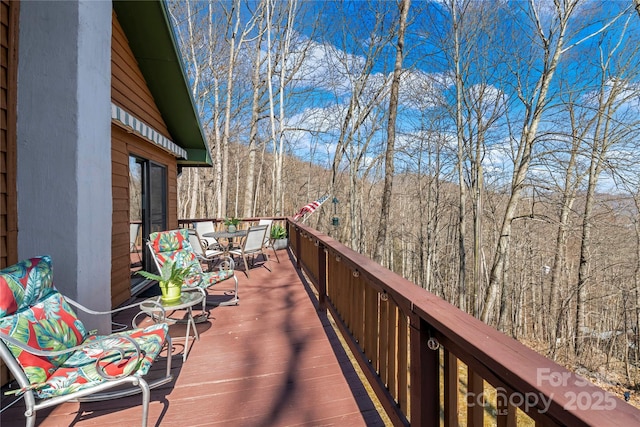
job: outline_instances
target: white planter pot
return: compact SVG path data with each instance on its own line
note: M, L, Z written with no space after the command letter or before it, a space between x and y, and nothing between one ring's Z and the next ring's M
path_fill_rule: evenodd
M273 245L274 249L278 250L286 248L288 244L288 239L286 238L282 239L280 239L274 240Z

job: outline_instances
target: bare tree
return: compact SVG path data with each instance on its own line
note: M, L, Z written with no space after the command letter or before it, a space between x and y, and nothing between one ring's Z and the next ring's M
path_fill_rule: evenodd
M542 51L542 66L538 77L533 88L525 87L525 77L516 75L518 97L524 109L524 115L519 140L513 161L513 169L510 194L503 219L487 289L480 317L485 323L489 323L495 315L494 307L506 282L505 273L508 269L508 255L512 224L524 187L534 149L538 127L548 104L549 89L566 43L566 33L572 16L579 1L556 2L552 24L549 29L544 27L540 18L540 10L537 4L530 0L528 14L536 37L530 41Z
M592 105L586 105L594 111L593 129L590 138L590 147L587 190L583 217L579 272L576 301L575 352L579 357L584 341L584 332L587 327L585 306L591 274L590 255L592 242L593 214L598 183L601 173L607 166L608 154L615 145L626 144L636 136L638 121L621 120L620 115L630 114L622 110L636 100L639 92L635 86L629 83L637 76L638 45L627 44L623 52L618 52L626 33L626 24L617 41L608 50L601 44L600 54L599 87L590 99Z
M381 212L376 241L374 257L374 261L381 262L383 257L383 251L387 238L394 173L394 165L396 130L400 80L403 70L402 66L404 51L405 34L407 26L407 18L411 2L408 0L403 0L398 4L399 10L399 16L396 47L396 54L392 81L390 90L388 119L387 128L387 139L385 155L385 173L384 186L381 204Z
M253 66L252 81L252 100L250 130L247 149L248 153L248 157L244 176L245 184L243 208L243 217L253 217L255 209L255 177L256 157L258 146L258 128L261 112L262 114L262 103L261 99L265 89L262 83L261 70L264 59L261 49L261 44L262 38L265 32L266 23L264 17L258 17L258 35L254 41L255 57Z

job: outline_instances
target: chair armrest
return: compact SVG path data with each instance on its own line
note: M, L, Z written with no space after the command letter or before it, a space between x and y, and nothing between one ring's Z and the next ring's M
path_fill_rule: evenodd
M136 303L116 308L111 310L105 311L98 311L90 309L86 307L72 299L65 296L65 300L71 305L80 310L86 313L96 315L104 315L108 314L110 315L132 308L139 308L139 303ZM111 329L116 332L119 332L127 329L127 325L112 321L112 326L116 327ZM135 329L137 327L132 320L132 325Z
M227 270L235 270L235 263L232 257L228 256L221 256L222 260L219 265L219 269L220 271Z
M139 306L139 303L136 303L125 306L119 307L106 311L98 311L90 309L75 301L65 296L65 300L75 307L81 310L86 313L91 314L97 315L108 314L113 314L125 310Z
M214 241L210 243L206 238L201 238L201 244L204 248L208 249L212 249L217 250L221 249L220 245L214 239Z

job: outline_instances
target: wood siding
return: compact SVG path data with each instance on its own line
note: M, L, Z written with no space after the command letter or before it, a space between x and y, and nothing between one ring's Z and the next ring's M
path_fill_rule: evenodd
M2 35L0 49L0 65L1 69L0 78L0 132L1 136L0 149L0 269L17 262L17 201L16 178L16 128L17 64L18 18L19 2L3 0L0 3L0 30Z
M112 30L112 101L157 131L170 139L170 135L143 76L139 68L136 60L130 48L126 37L120 25L114 11Z
M0 7L0 118L0 269L17 262L17 225L16 150L16 133L17 65L18 27L19 1L0 0ZM6 384L9 380L9 372L5 365L0 361L0 385Z
M169 228L177 228L178 224L177 211L177 171L175 158L170 155L163 150L152 145L140 138L115 125L112 125L112 190L113 204L112 227L112 306L114 307L126 301L131 297L130 290L129 219L129 158L131 154L151 160L167 167L167 187L168 191L167 200L167 223Z
M130 299L129 214L129 155L134 155L154 161L167 167L167 223L169 228L178 228L177 209L177 161L172 155L142 138L131 133L114 124L112 128L112 190L113 204L112 227L112 269L111 273L112 289L112 306L114 307ZM112 35L112 101L167 137L171 138L165 124L142 75L114 12Z

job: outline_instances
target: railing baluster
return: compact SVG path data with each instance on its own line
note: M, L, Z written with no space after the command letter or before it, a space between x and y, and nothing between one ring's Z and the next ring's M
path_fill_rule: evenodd
M398 402L403 412L408 415L410 412L408 394L408 378L409 374L408 369L410 361L409 359L408 336L409 332L408 327L408 321L407 317L404 313L400 313L398 324L398 351L397 355L398 363Z
M482 377L474 372L471 368L468 368L467 373L467 427L483 427L484 407L483 395L484 381Z
M365 325L364 336L364 348L365 352L376 372L378 372L378 342L379 330L378 326L379 322L378 309L378 293L370 286L365 286L365 304L364 321ZM363 282L362 277L358 281Z
M434 344L428 344L430 340L429 327L424 320L412 314L410 318L410 341L409 345L410 357L410 386L411 390L409 402L410 421L413 426L423 426L428 427L440 425L440 394L439 385L440 381L439 358L440 351L436 340Z
M516 427L517 424L516 417L517 408L511 405L504 399L498 398L496 403L497 415L497 427Z
M323 245L319 245L317 254L318 270L318 285L317 289L318 293L318 308L320 312L326 313L327 309L326 294L327 296L327 255L325 249Z
M390 302L380 299L379 306L379 311L380 315L379 320L379 332L378 365L378 373L383 384L388 387L389 385L389 320Z
M458 364L458 360L456 356L445 348L444 351L444 365L443 369L444 381L444 426L459 426L458 411L458 397L459 393L458 388L459 379Z
M393 398L397 401L399 401L398 381L398 351L399 353L398 344L398 315L399 311L397 305L391 301L389 301L389 307L390 307L388 319L388 360L389 358L388 369L389 374L388 381L388 388Z

